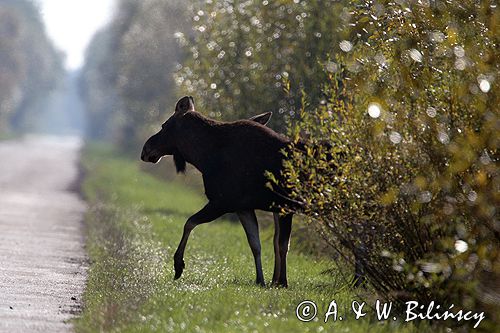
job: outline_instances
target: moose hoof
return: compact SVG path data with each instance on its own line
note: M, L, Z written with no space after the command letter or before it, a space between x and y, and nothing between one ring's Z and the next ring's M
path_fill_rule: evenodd
M182 259L180 260L175 260L174 265L175 273L174 280L176 280L180 278L185 267L185 264L183 260Z
M272 287L277 288L288 288L288 285L287 281L273 281L271 284Z
M256 284L260 286L260 287L264 287L266 286L265 281L262 281L256 280Z

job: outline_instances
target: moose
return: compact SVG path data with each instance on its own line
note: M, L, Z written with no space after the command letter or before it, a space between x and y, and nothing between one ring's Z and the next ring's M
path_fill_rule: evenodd
M273 190L266 185L269 181L267 172L271 173L280 180L284 156L283 151L290 148L290 140L265 126L272 113L261 114L250 119L230 122L223 122L210 119L195 111L194 99L190 96L185 96L176 103L174 114L162 126L161 130L146 141L142 150L141 159L146 162L157 163L164 155L173 155L177 172L183 172L188 162L201 172L208 203L199 211L190 217L185 223L182 237L174 256L175 279L180 278L185 267L184 254L190 233L196 226L213 221L227 213L236 213L243 227L254 258L256 270L256 283L265 286L261 260L261 248L258 224L255 209L273 212L275 230L273 239L275 259L272 286L288 287L286 265L292 227L292 213L283 213L282 207L300 205L300 202L289 199L286 194Z

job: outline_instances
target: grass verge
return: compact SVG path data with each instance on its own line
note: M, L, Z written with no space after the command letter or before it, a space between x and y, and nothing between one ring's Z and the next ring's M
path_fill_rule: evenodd
M323 273L331 268L332 263L297 253L293 237L289 259L289 289L263 288L254 285L253 259L241 225L221 220L200 226L193 231L185 255L186 268L181 279L173 281L173 254L181 236L183 225L187 218L203 206L205 200L201 193L176 181L164 182L139 170L139 162L125 159L106 146L90 145L84 150L83 165L86 176L82 189L89 206L87 217L87 247L91 263L87 288L84 295L84 312L75 322L77 332L105 331L110 332L177 332L183 330L190 332L306 332L336 331L345 332L413 332L430 331L430 326L396 321L378 322L368 303L364 308L368 315L356 321L350 307L353 300L362 302L362 298L349 288L340 274L334 275ZM268 281L272 274L273 259L272 246L272 230L265 228L262 232L264 274ZM296 306L304 300L313 300L318 306L318 318L310 322L300 322L296 316ZM336 301L341 320L324 322L325 314L332 299Z

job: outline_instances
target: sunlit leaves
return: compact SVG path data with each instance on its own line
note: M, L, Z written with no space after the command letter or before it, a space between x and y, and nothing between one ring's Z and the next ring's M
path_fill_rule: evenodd
M305 153L297 152L287 166L289 178L299 197L308 198L307 211L312 216L311 220L346 257L362 248L366 255L362 259L373 286L387 297L397 298L400 291L419 300L452 298L459 302L483 301L471 286L460 281L477 281L485 273L477 264L463 265L464 261L481 259L498 278L498 238L500 227L494 218L499 198L496 194L499 184L498 159L498 72L498 14L496 8L471 1L457 3L440 1L432 2L370 2L358 1L351 11L352 26L348 40L352 42L352 49L345 42L334 60L325 63L325 70L330 76L325 90L327 103L318 105L314 113L302 111L300 125L293 123L290 129L294 137L302 136L309 148ZM326 141L333 147L320 152ZM331 159L339 163L337 168L330 168ZM328 184L332 192L324 191Z

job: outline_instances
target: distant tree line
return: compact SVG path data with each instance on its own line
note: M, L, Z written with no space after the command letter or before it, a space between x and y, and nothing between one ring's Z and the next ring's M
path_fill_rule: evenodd
M331 54L339 49L340 36L346 33L337 23L350 17L347 11L338 1L265 1L261 3L250 1L200 1L158 0L134 1L122 0L110 25L97 34L88 50L87 61L81 81L83 96L86 101L91 122L89 135L99 138L107 137L126 145L139 144L151 130L151 124L158 126L159 121L166 118L179 95L193 95L200 111L213 117L229 120L267 111L273 111L274 115L271 126L284 131L286 118L300 110L302 90L315 102L322 100L321 84L327 77L323 69ZM289 84L293 89L286 89Z
M48 38L38 8L31 0L0 0L0 132L29 129L36 119L37 111L51 89L55 87L58 81L63 76L62 58Z
M158 125L160 120L166 116L166 111L172 109L176 92L173 76L178 64L182 61L184 52L176 41L175 32L189 30L185 2L180 0L149 0L143 1L121 0L114 18L110 24L96 35L87 51L87 61L80 81L81 91L87 106L89 121L89 135L94 138L111 139L129 148L138 145L151 129L148 127L152 124Z
M290 1L131 1L123 0L111 25L96 36L89 52L82 85L96 137L112 137L120 143L136 149L159 122L167 118L178 95L194 95L199 111L216 118L235 119L266 111L274 111L272 127L287 132L296 141L300 140L309 148L292 154L286 167L288 183L273 186L292 186L296 200L304 200L311 225L346 261L358 257L369 284L386 299L452 302L470 308L483 308L498 320L498 281L500 277L499 173L498 164L498 104L500 15L495 1L352 1L348 2L304 0Z

